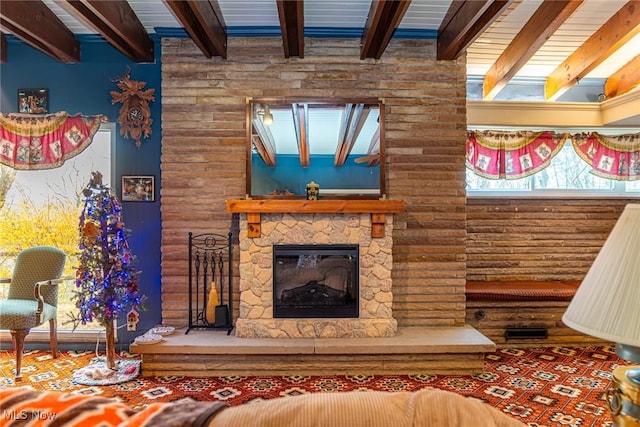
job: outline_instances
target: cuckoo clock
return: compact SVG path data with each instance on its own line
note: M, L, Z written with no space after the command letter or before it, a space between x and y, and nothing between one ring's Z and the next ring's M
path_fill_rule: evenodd
M131 80L129 69L124 76L115 80L120 91L111 91L112 100L112 104L118 103L122 103L119 113L118 122L121 128L120 133L123 137L134 139L137 147L140 148L142 138L148 138L151 134L151 125L153 121L150 112L149 103L155 100L154 95L155 89L142 90L146 83Z

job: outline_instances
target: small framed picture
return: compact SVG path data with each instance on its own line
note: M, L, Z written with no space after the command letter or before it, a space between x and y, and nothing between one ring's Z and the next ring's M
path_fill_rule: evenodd
M49 98L48 89L18 89L18 109L19 113L36 114L44 114L49 112Z
M155 189L154 176L134 176L128 175L126 176L122 175L122 188L121 186L122 195L121 200L127 202L131 201L140 202L152 202L156 199L154 198Z

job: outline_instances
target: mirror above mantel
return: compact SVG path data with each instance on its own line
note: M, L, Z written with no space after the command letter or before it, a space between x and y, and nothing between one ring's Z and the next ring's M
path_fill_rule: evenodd
M306 185L312 181L319 185L319 198L324 199L379 199L385 196L385 175L384 102L376 98L278 98L247 98L247 195L252 198L306 198Z

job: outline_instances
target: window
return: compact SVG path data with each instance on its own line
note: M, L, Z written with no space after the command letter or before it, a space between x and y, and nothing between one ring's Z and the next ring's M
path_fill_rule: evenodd
M114 123L102 124L99 131L94 135L93 142L80 154L68 160L59 168L44 170L16 171L1 165L0 179L0 277L10 277L13 270L13 262L21 249L41 244L48 244L63 249L68 255L63 277L74 277L78 253L78 225L79 217L84 201L82 191L89 181L91 172L98 171L102 174L104 184L112 183L113 169L112 164L115 130ZM71 279L64 282L59 288L58 329L61 335L73 328L69 321L68 313L76 309L72 298L76 283ZM83 330L101 329L97 323L90 325L80 325L78 329ZM0 285L0 298L5 298L9 285ZM43 325L43 329L48 329L48 325ZM5 195L3 204L1 196Z
M562 149L554 158L548 167L535 174L525 178L510 180L494 180L483 178L467 168L466 172L467 194L471 197L494 196L533 197L640 197L640 181L616 181L600 177L591 173L591 167L584 162L575 152L570 139L567 139Z

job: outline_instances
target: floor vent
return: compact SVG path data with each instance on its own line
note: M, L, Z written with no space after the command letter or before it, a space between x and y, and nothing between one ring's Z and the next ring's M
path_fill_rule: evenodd
M548 332L547 328L533 327L514 327L505 329L505 340L516 339L546 339L548 336Z

